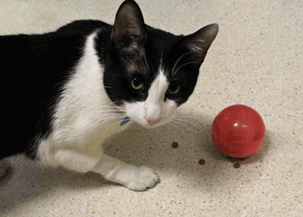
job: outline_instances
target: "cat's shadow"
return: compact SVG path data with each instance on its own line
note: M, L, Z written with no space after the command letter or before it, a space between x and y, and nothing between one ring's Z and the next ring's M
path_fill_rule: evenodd
M119 159L123 161L137 166L144 165L148 166L156 170L159 174L161 179L161 174L182 174L188 176L192 176L191 181L200 180L201 176L206 177L209 181L215 179L216 174L220 173L224 168L220 166L216 167L210 167L209 162L228 162L225 156L222 155L212 143L211 132L212 119L205 117L196 117L186 120L187 124L182 124L166 125L152 130L146 129L134 124L125 131L107 140L103 147L106 154ZM79 190L79 188L92 189L90 188L116 187L116 185L107 181L99 175L94 173L79 174L61 169L44 168L35 166L34 163L21 157L15 157L13 167L16 166L16 171L12 176L12 181L2 188L0 186L0 201L6 201L1 203L0 208L10 209L25 201L42 195L60 188L71 190ZM257 162L267 153L270 143L270 137L268 133L263 146L259 152L241 163L246 164ZM206 164L202 166L198 163L201 158L206 159ZM178 142L179 146L176 148L172 148L172 142ZM12 200L8 200L5 196L9 193ZM202 185L208 185L208 183L201 182Z
M16 156L9 159L11 163L11 167L9 175L11 180L5 182L5 185L0 187L0 209L8 211L27 201L30 201L42 195L47 195L57 189L78 190L81 188L87 189L109 187L107 188L116 187L116 184L109 182L97 174L90 172L86 174L80 174L60 168L56 169L41 167L32 161L22 156ZM153 129L146 129L134 124L126 130L108 139L103 146L105 153L111 156L119 159L123 161L137 166L144 165L148 166L156 170L161 177L161 170L179 170L178 166L173 163L180 158L180 153L176 153L178 150L182 152L181 148L174 150L171 145L172 141L180 142L180 147L186 145L184 141L193 128L186 125L168 125ZM196 138L197 132L191 135L197 141L202 138Z

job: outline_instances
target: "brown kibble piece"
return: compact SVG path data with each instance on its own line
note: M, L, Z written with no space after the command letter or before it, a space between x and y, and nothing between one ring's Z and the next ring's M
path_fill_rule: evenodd
M204 165L205 164L205 160L204 159L200 159L199 162L200 165Z
M234 168L238 168L242 165L239 163L235 163L234 166Z
M177 142L173 142L172 145L173 148L178 148L178 143Z

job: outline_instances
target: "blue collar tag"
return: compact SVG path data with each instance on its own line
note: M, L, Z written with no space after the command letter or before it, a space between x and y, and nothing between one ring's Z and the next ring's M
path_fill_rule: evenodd
M122 121L120 124L120 126L122 126L130 121L130 119L127 115Z

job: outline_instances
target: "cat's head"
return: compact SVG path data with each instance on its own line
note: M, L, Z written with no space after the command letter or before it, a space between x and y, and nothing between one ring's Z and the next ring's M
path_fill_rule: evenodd
M137 4L133 1L127 0L120 7L117 13L114 25L111 32L111 46L108 51L104 75L104 85L108 95L113 102L122 108L131 119L143 126L148 128L162 125L168 123L174 118L177 107L186 102L193 91L197 81L200 66L204 60L206 53L217 34L218 30L218 24L209 25L188 36L178 36L147 26L144 22L142 14Z

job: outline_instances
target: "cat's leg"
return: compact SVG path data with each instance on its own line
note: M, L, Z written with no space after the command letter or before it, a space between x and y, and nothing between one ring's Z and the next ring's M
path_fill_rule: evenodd
M158 176L153 170L149 168L144 166L138 167L125 163L117 159L111 157L103 153L100 146L94 145L85 145L76 147L60 146L56 148L50 148L51 146L44 144L39 148L38 154L40 159L44 164L55 167L60 166L74 171L83 173L91 171L101 174L105 178L113 182L121 184L127 187L132 190L142 191L154 186L159 180Z
M92 171L100 174L110 181L121 184L132 190L140 191L144 191L148 188L153 187L158 181L159 183L159 178L157 174L153 170L149 168L144 166L138 167L125 163L117 159L111 157L103 153L99 161L96 165L92 170Z
M66 145L58 143L58 144L49 139L50 140L43 141L39 146L37 154L38 154L38 158L43 165L49 166L54 168L61 167L78 172L83 173L89 172L99 161L102 156L102 151L100 145L92 145L88 144L84 145Z

